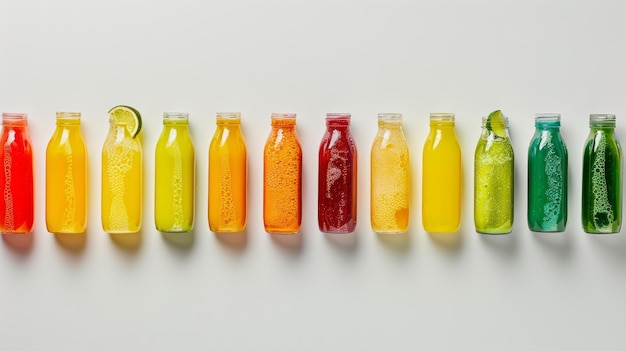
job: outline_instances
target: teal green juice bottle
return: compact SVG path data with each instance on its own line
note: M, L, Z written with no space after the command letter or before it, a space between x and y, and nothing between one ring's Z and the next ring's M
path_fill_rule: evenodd
M591 114L590 119L590 133L587 139L584 151L583 164L582 211L583 230L588 233L616 233L620 231L622 214L622 183L621 168L622 158L620 144L614 139L615 115L609 114Z
M511 232L513 223L514 193L513 181L514 175L514 155L508 132L508 120L499 110L482 119L482 132L475 151L474 188L474 219L476 231L485 234L505 234Z
M561 232L565 230L567 219L568 158L567 148L560 134L560 114L537 114L535 118L535 133L530 143L528 154L528 226L531 231L540 232Z

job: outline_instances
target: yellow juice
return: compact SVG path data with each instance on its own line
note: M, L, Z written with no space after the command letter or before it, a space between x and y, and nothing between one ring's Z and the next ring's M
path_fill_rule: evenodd
M370 217L372 230L377 233L402 233L407 231L409 223L410 195L410 160L408 146L402 128L402 116L398 114L378 114L378 131L373 143L371 151Z
M110 130L103 147L102 154L102 180L101 213L102 226L104 231L110 233L132 233L140 231L142 220L142 147L138 136L133 138L124 124L111 124Z
M195 163L193 143L188 128L188 115L184 113L165 113L163 121L164 127L156 146L155 157L155 225L158 230L164 232L187 232L193 230L194 218Z
M54 233L83 233L86 227L87 199L87 156L86 147L80 129L80 113L58 112L57 117L57 127L47 147L46 154L46 225L49 232Z
M461 209L462 176L461 161L461 150L454 129L454 114L441 114L431 114L430 131L423 149L422 206L422 220L425 231L436 233L450 233L458 231L460 225Z
M245 141L240 126L240 113L219 113L216 120L217 127L209 148L209 196L208 213L210 230L216 232L239 232L245 229L247 208L246 200L247 178L247 157Z

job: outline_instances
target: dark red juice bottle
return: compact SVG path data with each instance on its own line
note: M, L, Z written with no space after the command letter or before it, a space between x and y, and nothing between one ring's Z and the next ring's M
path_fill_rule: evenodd
M27 129L27 115L20 113L2 113L2 131L0 137L0 144L4 147L0 148L0 155L3 165L3 169L0 173L0 183L3 193L3 198L0 202L0 233L29 233L33 230L34 210L33 158L31 142Z
M355 143L350 131L350 114L329 113L326 117L327 129L320 144L319 155L318 200L318 222L320 231L327 233L349 233L354 231L356 225L357 205L356 193L357 189L357 152Z

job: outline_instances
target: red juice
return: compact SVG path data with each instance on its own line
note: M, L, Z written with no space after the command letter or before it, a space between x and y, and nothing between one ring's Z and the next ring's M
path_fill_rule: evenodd
M34 210L33 202L34 197L33 182L33 159L31 141L27 129L27 114L3 113L2 118L2 130L0 138L0 144L4 146L0 150L0 157L3 162L3 170L0 174L0 185L3 191L3 198L0 202L0 233L29 233L33 230Z
M354 231L356 225L357 207L356 197L357 185L357 154L355 142L350 132L350 114L327 114L326 120L327 128L320 145L319 154L318 199L318 222L320 231L327 233L349 233Z

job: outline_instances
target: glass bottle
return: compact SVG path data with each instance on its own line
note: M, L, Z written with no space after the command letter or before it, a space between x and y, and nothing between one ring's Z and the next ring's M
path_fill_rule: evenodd
M423 149L422 204L422 219L424 230L428 232L439 233L452 233L458 231L461 218L462 177L461 156L461 149L455 131L454 113L430 113L430 131Z
M370 216L372 230L377 233L403 233L407 231L409 222L411 175L409 149L402 128L402 115L395 113L380 113L378 117L378 130L373 143L371 151L370 169L371 173L370 180Z
M591 114L590 119L590 132L586 142L583 160L582 213L583 230L588 233L617 233L621 230L622 207L622 176L621 172L622 160L621 147L614 135L615 123L615 114Z
M111 117L109 121L110 127L102 151L102 181L101 216L103 231L110 233L135 233L141 229L142 217L142 148L140 134L133 137L127 127L127 123L121 121L117 122Z
M302 170L302 153L296 130L296 114L286 114L274 113L271 117L272 129L265 145L264 152L264 177L263 210L264 226L267 233L280 234L294 234L299 232L301 224L302 201L301 196Z
M475 151L474 188L474 219L476 231L485 234L505 234L511 232L513 221L514 195L514 155L508 132L508 119L503 117L505 125L504 133L499 135L494 132L487 121L487 117L482 118L482 132Z
M163 116L163 130L156 144L155 159L155 193L154 197L155 205L154 213L156 229L162 232L188 232L193 229L194 219L195 164L195 155L193 142L189 131L188 113L165 112Z
M3 161L4 168L0 175L0 183L3 188L3 199L0 203L0 233L29 233L33 231L34 213L34 205L33 162L32 145L28 131L27 113L2 113L2 130L0 142L3 146L0 156Z
M350 131L350 114L342 113L327 113L326 118L326 124L327 128L320 145L319 150L318 197L318 223L320 231L327 233L349 233L355 230L357 215L357 154L356 145Z
M560 133L560 114L537 114L535 118L535 133L530 143L528 154L528 225L530 230L537 232L561 232L565 230L567 219L568 158L566 145Z
M208 213L210 230L214 232L241 232L246 228L247 198L247 155L246 146L241 127L240 113L219 112L216 118L216 129L210 144L209 155L209 196Z
M48 144L46 151L46 222L47 230L52 233L82 233L86 230L87 210L87 149L81 131L81 114L77 112L56 112L56 128Z

